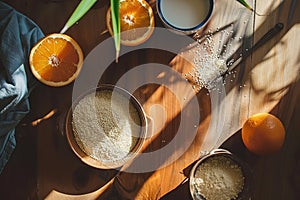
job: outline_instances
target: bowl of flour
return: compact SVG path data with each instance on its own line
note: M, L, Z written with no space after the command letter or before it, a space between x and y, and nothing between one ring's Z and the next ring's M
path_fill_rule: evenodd
M68 142L74 153L85 163L93 167L101 169L113 169L121 167L135 157L141 149L146 137L146 129L147 123L144 111L141 105L136 98L124 89L116 86L103 84L84 93L74 102L68 112L66 119L66 124L65 129Z
M189 186L191 194L194 200L235 200L249 199L251 196L251 172L247 164L243 162L230 152L224 149L217 149L212 151L206 155L200 158L194 165L190 173Z

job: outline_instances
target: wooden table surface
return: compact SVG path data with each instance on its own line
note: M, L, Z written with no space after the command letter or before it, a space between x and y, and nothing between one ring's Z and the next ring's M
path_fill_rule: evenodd
M65 32L76 40L82 48L86 59L83 70L78 80L66 87L54 88L40 84L30 95L31 111L16 129L17 147L0 177L0 199L191 199L186 179L193 164L203 152L219 147L228 149L250 165L253 171L254 182L252 199L300 199L300 126L299 122L300 112L299 100L300 41L298 37L299 31L300 13L295 11L290 18L293 0L255 1L247 1L260 13L269 14L265 16L258 16L245 9L234 0L215 0L215 8L212 18L205 28L198 32L199 37L212 33L216 43L220 46L229 45L230 51L235 55L244 54L258 39L278 22L284 23L284 27L281 32L248 57L236 70L235 75L225 78L226 85L215 90L202 89L196 93L185 79L185 74L192 70L192 60L198 47L190 36L181 36L169 31L160 31L163 26L156 12L155 0L148 1L155 11L155 22L158 29L146 43L134 48L122 46L121 56L118 64L112 60L107 61L105 55L114 56L113 44L105 24L105 17L109 4L108 0L98 1L90 11L75 25ZM134 94L143 106L152 123L152 136L147 139L142 153L132 165L139 169L135 174L130 169L114 170L96 169L88 166L79 160L68 145L63 129L65 113L72 103L72 94L93 85L93 76L97 76L97 83L114 83L126 88L136 88ZM258 112L270 112L281 119L286 129L286 139L281 152L268 156L258 156L251 153L242 144L240 130L247 117ZM36 22L46 35L55 32L59 32L79 1L71 0L28 0L20 1L4 0L9 4ZM55 115L35 125L31 123L53 111ZM294 10L300 10L300 3L296 2ZM95 47L97 54L90 55ZM231 40L231 34L235 34L235 38Z

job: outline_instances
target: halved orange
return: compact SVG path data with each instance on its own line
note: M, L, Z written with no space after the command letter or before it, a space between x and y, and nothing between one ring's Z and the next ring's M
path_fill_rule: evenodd
M147 1L143 0L120 0L120 14L121 40L121 44L128 46L135 46L141 44L150 38L153 32L154 28L154 16L152 8ZM111 35L113 35L112 25L111 12L110 7L107 12L106 20L107 28Z
M33 74L38 80L47 85L57 87L66 85L70 83L77 77L81 70L83 63L83 53L79 45L74 39L67 35L58 33L54 33L47 36L40 40L31 50L29 60L31 70Z

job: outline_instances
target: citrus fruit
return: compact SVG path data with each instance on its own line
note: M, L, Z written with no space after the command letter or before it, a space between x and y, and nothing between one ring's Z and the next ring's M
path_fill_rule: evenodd
M281 121L275 116L271 114L267 113L259 113L249 117L244 124L242 128L242 138L243 142L248 150L256 154L261 155L266 155L274 153L280 150L284 142L285 138L285 129Z
M55 33L47 36L40 40L31 50L29 60L31 70L33 74L38 80L47 85L57 87L66 85L72 82L78 75L82 67L83 61L83 54L81 49L77 42L69 36L64 34Z
M149 39L153 32L154 28L154 16L153 11L150 5L144 0L120 0L120 6L119 10L120 12L121 44L128 46L135 46L140 44L144 42ZM111 35L113 35L112 25L111 12L110 7L107 12L106 20L107 28Z

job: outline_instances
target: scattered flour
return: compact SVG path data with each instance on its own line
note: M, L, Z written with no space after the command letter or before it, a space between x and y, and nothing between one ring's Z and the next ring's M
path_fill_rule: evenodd
M218 78L222 76L227 70L228 69L224 60L217 58L215 58L211 56L212 57L206 57L203 59L202 57L198 62L198 66L194 68L191 74L194 79L194 83L200 87L201 88L205 87L205 88L209 89L214 87L214 81Z
M125 158L135 145L140 132L141 124L138 112L125 96L117 92L113 92L109 90L101 90L86 96L80 100L73 110L73 121L72 119L73 130L76 141L82 150L88 155L102 162L112 162L121 160Z
M196 191L200 194L207 200L226 200L237 199L238 195L242 190L244 185L244 177L241 168L231 159L227 157L223 156L214 156L208 158L201 164L200 164L196 170L195 175L194 183Z

